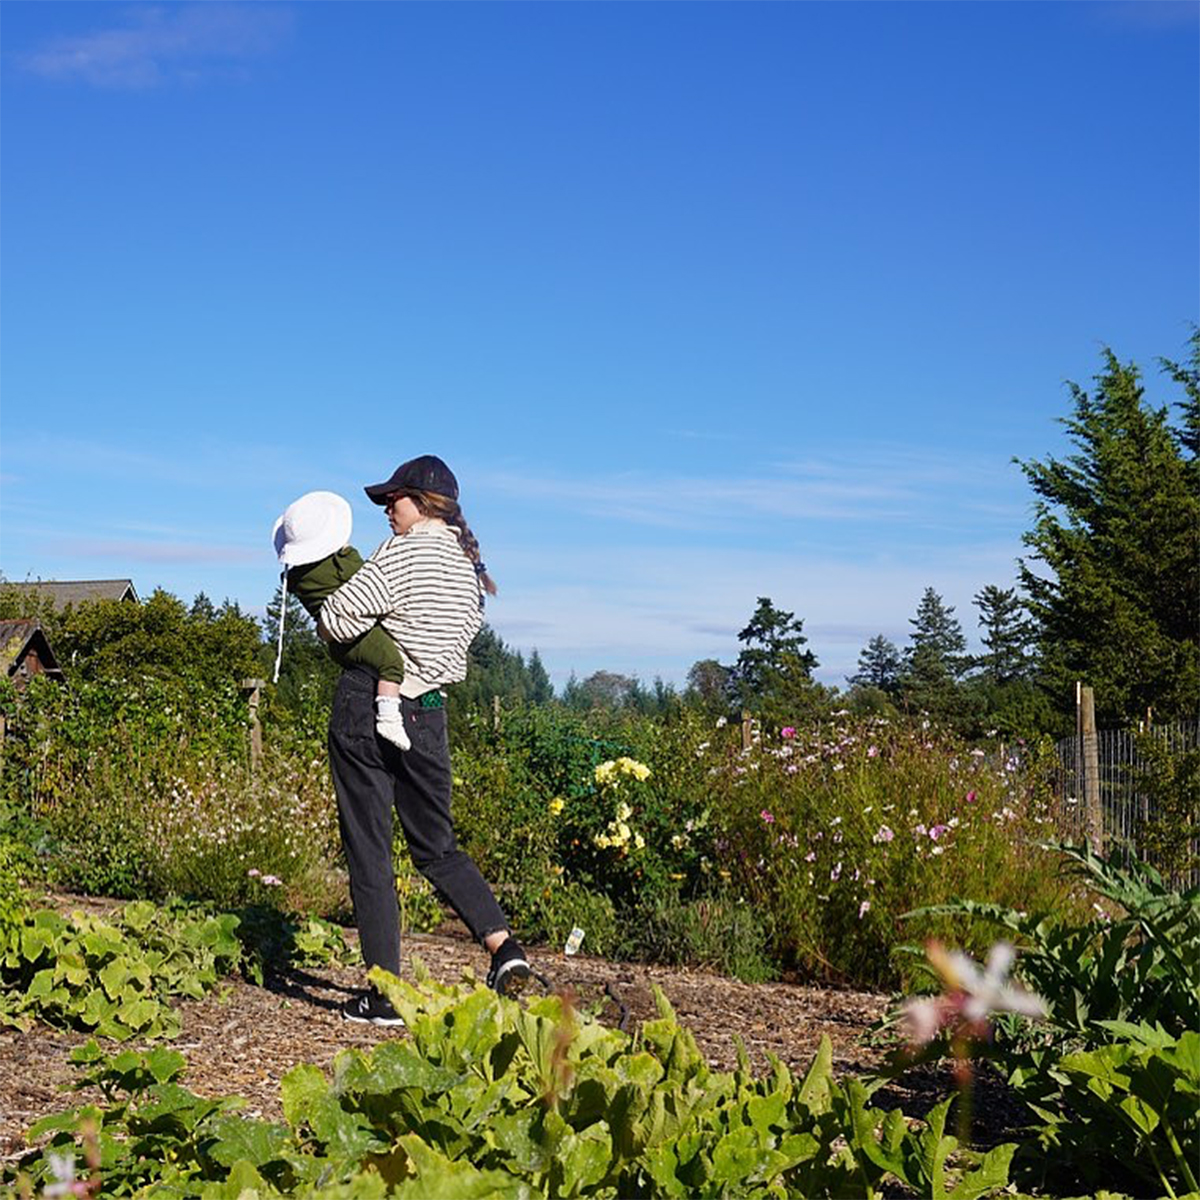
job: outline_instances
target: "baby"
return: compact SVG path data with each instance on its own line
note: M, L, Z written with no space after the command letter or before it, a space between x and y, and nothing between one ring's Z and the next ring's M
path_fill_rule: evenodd
M352 526L351 506L344 498L332 492L316 491L305 494L288 506L276 523L272 534L278 559L285 566L280 615L280 637L275 672L277 680L282 652L284 616L288 590L293 592L314 619L318 619L322 603L364 564L361 555L348 544ZM376 733L404 751L412 746L401 715L399 686L404 677L403 660L394 640L378 625L350 643L328 643L329 653L340 666L366 665L378 674L376 693Z

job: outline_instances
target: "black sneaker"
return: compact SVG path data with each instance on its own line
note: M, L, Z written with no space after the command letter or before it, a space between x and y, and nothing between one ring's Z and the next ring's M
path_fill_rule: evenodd
M486 978L487 985L501 995L513 999L522 992L533 974L523 949L516 939L509 936L492 956L491 965Z
M373 989L345 1002L340 1009L343 1019L358 1023L367 1023L379 1026L404 1026L405 1022L395 1011L390 1002Z

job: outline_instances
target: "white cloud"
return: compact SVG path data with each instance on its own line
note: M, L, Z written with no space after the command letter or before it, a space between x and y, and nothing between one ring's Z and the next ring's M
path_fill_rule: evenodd
M113 559L142 564L233 564L263 561L265 554L240 546L219 545L194 542L78 539L60 538L52 543L53 551L66 557L88 559Z
M895 525L917 521L930 528L957 524L968 513L976 524L980 518L1011 522L1021 511L1003 495L1015 478L1006 460L915 452L901 448L877 447L848 456L830 456L778 463L754 476L732 474L717 478L677 475L629 473L587 477L480 471L472 474L472 490L567 508L584 515L660 528L691 529L733 529L748 519L867 521ZM949 507L940 498L949 493L954 499Z
M659 547L634 550L619 547L573 552L557 547L542 556L514 548L498 557L507 563L500 596L489 605L488 619L507 642L528 650L536 645L559 682L571 668L583 676L601 667L651 678L656 673L680 683L693 661L710 656L731 663L739 650L736 637L762 595L801 618L811 647L820 659L819 679L841 685L869 638L880 632L902 646L910 634L909 622L926 587L932 587L951 605L969 638L974 637L977 615L971 599L985 583L1011 586L1016 540L963 550L956 546L901 563L881 557L850 562L819 555L801 555L765 550Z
M152 88L170 82L190 82L228 71L239 63L272 52L291 29L291 11L282 5L250 5L207 3L170 6L144 5L129 9L123 23L77 36L58 38L20 58L21 65L29 72L54 81L79 81L99 87L126 89Z

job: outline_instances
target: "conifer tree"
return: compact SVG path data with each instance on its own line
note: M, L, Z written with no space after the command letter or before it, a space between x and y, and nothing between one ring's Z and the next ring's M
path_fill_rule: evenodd
M790 721L796 719L825 699L825 691L812 680L812 671L819 665L815 653L804 648L808 640L803 633L803 622L792 613L777 609L768 597L759 597L756 609L747 626L737 636L744 645L733 668L731 680L735 695L742 706L770 720Z
M1077 451L1063 460L1049 458L1020 464L1037 497L1035 525L1023 538L1031 554L1020 565L1021 582L1039 626L1043 681L1057 705L1066 706L1076 679L1095 687L1098 716L1110 722L1131 722L1151 707L1160 718L1194 716L1200 688L1200 489L1196 455L1200 408L1200 333L1192 334L1190 364L1162 364L1184 391L1182 429L1171 428L1168 409L1147 406L1136 365L1122 364L1108 348L1092 394L1071 383L1073 414L1062 420Z
M1036 636L1036 629L1015 589L1002 589L994 585L987 585L973 598L980 614L981 639L988 652L973 660L985 682L1003 685L1027 678L1033 669L1031 652Z
M959 716L963 698L957 682L970 663L965 656L966 641L953 607L946 605L934 588L928 587L923 594L915 617L909 620L913 630L905 656L902 689L906 700L912 706L947 719Z
M527 666L529 683L528 690L528 697L531 702L537 705L545 705L554 699L554 689L549 675L540 656L538 649L534 647Z
M895 694L899 689L903 663L900 651L892 641L881 634L872 637L860 653L857 672L846 679L852 687L877 689L887 694Z

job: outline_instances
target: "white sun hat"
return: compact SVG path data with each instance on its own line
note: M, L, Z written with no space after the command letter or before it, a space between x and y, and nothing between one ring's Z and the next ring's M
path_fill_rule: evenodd
M348 544L352 528L352 513L349 503L338 494L326 491L315 491L303 495L289 506L276 522L273 531L273 543L279 561L284 565L278 623L278 643L272 682L278 682L282 660L287 603L287 568L316 562L334 553Z
M313 491L302 496L286 508L273 527L273 541L279 561L286 567L314 563L349 544L352 527L352 512L349 502L338 494L327 491Z

